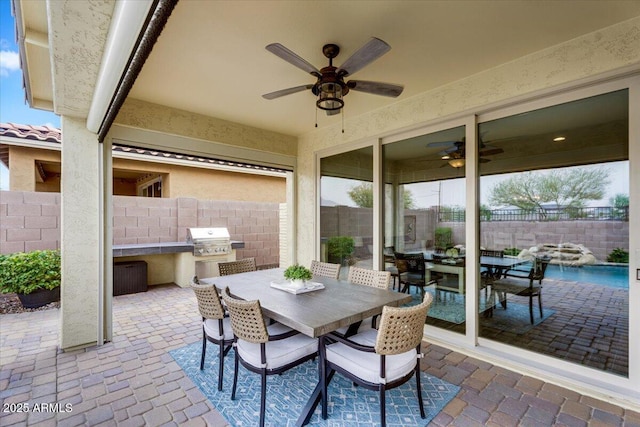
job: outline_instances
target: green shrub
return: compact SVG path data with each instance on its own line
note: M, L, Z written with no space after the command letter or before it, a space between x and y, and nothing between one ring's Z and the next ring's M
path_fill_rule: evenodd
M328 245L328 255L342 260L343 259L349 257L353 252L355 248L355 243L353 237L347 236L336 236L328 239L327 245Z
M0 255L0 292L6 293L29 294L39 289L45 289L50 290L60 286L61 281L60 258L60 252L56 250L42 250L25 253L21 252L5 255Z
M453 246L452 233L452 228L448 227L439 227L435 229L435 247L438 248L445 249L449 248Z
M621 248L615 248L607 257L607 261L609 262L624 263L628 263L629 261L629 252L628 252Z

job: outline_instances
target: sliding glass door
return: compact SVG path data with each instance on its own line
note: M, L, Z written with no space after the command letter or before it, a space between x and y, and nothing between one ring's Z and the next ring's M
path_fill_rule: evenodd
M341 277L346 279L349 267L354 265L366 268L373 268L373 148L371 146L323 158L320 161L321 176L320 181L320 261L342 264Z
M628 90L621 90L480 123L478 133L482 139L480 147L480 248L497 252L508 261L500 268L484 268L481 279L490 292L479 295L479 336L617 375L627 376L629 372L629 131Z
M427 323L459 333L465 334L465 253L466 249L465 232L465 184L464 180L465 148L465 126L460 126L382 145L383 171L385 187L384 210L384 245L386 267L393 272L393 279L397 286L413 295L416 302L420 301L424 292L432 293L434 301L429 311ZM398 263L406 263L409 272L398 271Z

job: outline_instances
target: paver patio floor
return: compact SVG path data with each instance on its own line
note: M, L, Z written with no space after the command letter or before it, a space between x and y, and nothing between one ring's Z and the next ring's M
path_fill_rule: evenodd
M114 340L106 345L68 352L59 352L58 347L58 309L0 316L0 399L4 408L11 404L60 403L63 410L68 402L73 410L66 412L0 412L0 426L162 426L226 426L226 422L172 359L167 351L201 340L201 328L195 298L191 290L172 285L152 286L146 293L114 297ZM461 391L430 424L435 426L514 425L613 425L640 426L640 413L577 393L425 342L422 367L426 372L462 387Z

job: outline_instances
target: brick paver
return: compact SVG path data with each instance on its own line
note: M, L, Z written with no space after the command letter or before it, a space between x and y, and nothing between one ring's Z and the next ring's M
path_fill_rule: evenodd
M174 285L153 286L147 293L119 296L114 299L113 312L114 340L103 346L62 353L57 348L58 309L0 316L0 402L5 403L56 403L61 406L55 413L0 413L0 426L85 426L90 425L131 426L168 425L193 426L227 426L226 422L168 354L167 351L201 340L201 331L195 297L190 289L182 289ZM431 426L447 426L517 425L526 426L563 425L640 425L640 414L467 356L426 342L421 366L426 372L461 386L461 391L432 421Z

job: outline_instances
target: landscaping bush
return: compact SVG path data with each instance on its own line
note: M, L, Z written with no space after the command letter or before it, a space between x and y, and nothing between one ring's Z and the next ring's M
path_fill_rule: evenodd
M347 236L336 236L329 238L327 243L328 249L328 254L331 262L338 262L344 265L344 261L351 256L355 248L355 243L353 237Z
M629 252L628 252L621 248L615 248L607 257L607 261L609 262L622 263L628 263L629 261Z
M511 256L515 256L519 255L520 251L518 248L506 248L503 250L503 254L506 255Z
M0 255L0 292L5 293L13 293L26 295L40 289L52 290L60 286L61 281L60 258L60 252L57 250L42 250L25 253L21 252L5 255Z
M435 247L439 249L447 249L453 246L452 233L452 227L439 227L435 229Z

